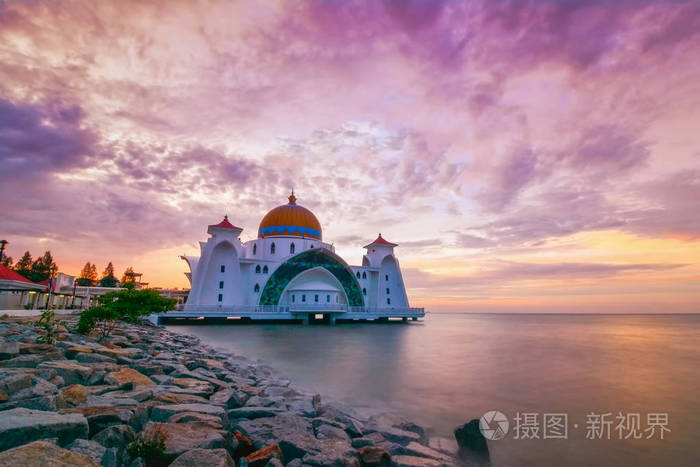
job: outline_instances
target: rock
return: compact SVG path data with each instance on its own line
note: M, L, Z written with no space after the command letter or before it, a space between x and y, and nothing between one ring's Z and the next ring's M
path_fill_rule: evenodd
M64 353L67 359L75 359L78 354L82 353L89 354L93 352L91 348L83 346L73 346L65 349Z
M136 434L130 426L121 424L123 425L116 425L110 426L95 434L92 440L107 448L123 448L134 440L136 436Z
M127 382L131 382L136 386L152 386L156 384L151 379L135 370L130 368L124 368L119 371L110 373L104 376L104 381L110 384L122 384Z
M256 451L245 457L247 462L250 467L264 467L271 459L276 458L281 462L283 458L281 449L277 444L273 444L264 447Z
M210 426L216 429L222 429L223 425L222 420L218 416L207 414L192 412L180 412L168 418L167 423L178 423L199 422Z
M48 396L41 396L23 399L5 403L0 406L0 410L8 410L16 408L23 408L42 411L56 411L61 404L56 395L50 395Z
M391 464L391 456L385 449L380 447L369 446L367 447L360 448L358 452L361 466L366 467L389 467Z
M139 439L156 439L161 435L165 445L165 456L166 460L171 461L180 455L192 449L198 448L207 449L225 448L230 447L230 443L227 439L226 432L221 430L217 430L205 425L197 423L152 423L147 425L144 429L138 436Z
M40 344L20 343L20 354L36 354L45 353L51 351L54 347L50 344Z
M200 403L208 404L208 400L200 396L184 393L165 392L157 395L152 399L155 401L164 403L169 404L177 404Z
M93 353L79 353L75 356L75 360L82 363L111 363L116 364L117 360L107 356L99 354Z
M0 360L7 360L18 356L20 352L20 346L19 342L7 342L0 342Z
M252 419L269 417L273 417L285 413L285 411L276 408L258 407L244 407L230 410L228 413L228 416L231 420L240 418L247 419Z
M373 446L374 444L372 440L368 438L362 437L358 438L356 438L352 439L351 444L352 447L357 449L368 446Z
M131 399L140 402L153 398L154 389L146 386L142 386L135 390L120 391L112 391L104 393L105 396L113 398L122 399Z
M410 431L402 430L398 428L393 427L380 432L387 440L401 444L406 445L413 441L417 442L421 439L420 435Z
M439 461L432 459L421 457L406 455L397 455L392 458L392 465L398 467L439 467L444 465Z
M158 422L164 422L174 415L183 412L192 412L211 415L218 417L223 424L227 423L226 412L222 407L214 405L194 403L192 404L184 404L164 405L154 406L151 410L151 420Z
M29 388L32 384L32 377L30 374L22 372L21 373L12 371L0 371L0 389L10 394L17 392L23 389Z
M181 388L191 389L196 395L203 396L208 396L212 394L215 390L214 385L208 382L192 378L174 378L171 382L172 384Z
M210 396L209 401L213 403L225 406L229 409L233 409L243 407L248 400L248 395L244 392L233 389L223 389L216 392Z
M80 414L60 414L52 412L32 410L23 408L17 408L4 411L0 417L0 451L5 450L35 440L57 437L60 445L68 444L77 438L87 438L88 432L88 421Z
M38 354L29 354L25 355L20 355L16 357L8 359L3 361L2 364L4 368L35 368L42 362L48 359L46 356Z
M9 396L5 391L1 390L0 391L0 403L3 402L5 402L9 400Z
M190 450L179 456L170 465L170 467L202 467L206 466L217 467L235 467L234 461L225 449L200 449L198 448Z
M245 435L240 431L234 431L233 434L238 444L237 448L234 453L234 458L237 459L247 456L253 452L257 450L254 445L252 441Z
M285 413L274 417L267 417L250 420L241 420L234 423L232 429L239 429L252 440L256 447L260 448L270 444L278 444L283 453L283 457L286 463L296 458L302 458L307 454L314 455L321 451L321 441L315 438L313 429L309 419L292 414Z
M461 450L471 451L471 452L482 455L489 455L488 446L486 440L481 433L478 419L474 419L454 430L454 435L460 449Z
M346 432L341 428L328 424L320 424L315 430L316 437L319 439L337 439L349 441L351 439Z
M49 369L54 370L58 375L62 377L66 384L70 385L75 384L82 384L86 383L93 372L93 369L89 367L81 365L74 361L62 360L64 361L47 361L39 364L36 368Z
M106 451L105 447L94 441L83 439L76 439L65 448L68 450L91 457L94 460L99 463L102 463Z
M452 457L430 448L416 442L410 442L404 449L404 454L405 454L423 457L427 457L442 461L448 462L453 460Z
M454 457L458 454L459 447L455 439L440 437L434 437L429 440L429 446L431 448L449 455Z
M102 467L92 457L65 449L63 449L49 442L43 441L36 441L0 453L0 465L7 466L38 467L72 467L76 466L87 467Z
M60 410L59 413L78 413L84 415L89 425L89 433L91 437L97 433L110 426L123 424L127 424L138 429L142 425L147 413L146 407L141 408L135 407L127 407L114 406L110 407L79 407Z
M75 384L64 388L60 391L61 394L68 404L75 406L79 405L84 402L87 398L88 394L87 388L84 386L79 384Z

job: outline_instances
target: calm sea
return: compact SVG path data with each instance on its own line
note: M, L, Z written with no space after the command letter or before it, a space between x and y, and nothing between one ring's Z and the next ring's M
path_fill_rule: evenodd
M700 466L700 315L584 315L510 314L430 314L423 322L404 324L344 324L333 327L289 325L191 325L169 326L172 331L197 335L205 343L263 360L302 388L357 407L398 413L420 424L431 427L437 435L450 436L455 426L495 409L505 415L510 427L505 438L489 442L492 466L618 465L649 466ZM545 413L550 426L544 440Z

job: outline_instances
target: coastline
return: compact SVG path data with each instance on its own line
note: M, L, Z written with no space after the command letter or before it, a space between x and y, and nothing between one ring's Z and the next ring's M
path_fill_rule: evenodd
M35 344L40 332L27 317L4 317L0 319L0 409L5 415L0 423L0 463L35 456L37 451L53 456L82 456L71 461L87 465L134 466L148 465L135 447L163 440L162 465L292 465L377 465L422 466L459 465L457 443L454 439L431 438L426 429L392 414L365 414L303 391L258 361L201 343L196 337L147 324L135 325L122 323L102 342L70 331L77 316L61 316L66 323L54 344Z

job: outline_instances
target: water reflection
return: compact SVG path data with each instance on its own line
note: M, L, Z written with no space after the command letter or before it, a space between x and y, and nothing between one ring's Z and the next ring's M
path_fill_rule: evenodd
M453 427L494 408L513 418L517 412L561 412L569 414L570 435L568 440L514 440L510 437L491 443L493 465L548 465L565 463L575 465L635 463L639 465L690 465L700 454L694 440L700 438L698 382L700 363L700 315L661 316L507 315L432 315L423 323L376 325L301 326L293 325L209 326L173 326L174 331L198 334L207 343L228 348L248 356L261 358L300 386L353 405L397 411L422 424L432 426L437 433L450 436ZM592 412L631 413L668 412L672 431L665 440L585 440L586 414Z

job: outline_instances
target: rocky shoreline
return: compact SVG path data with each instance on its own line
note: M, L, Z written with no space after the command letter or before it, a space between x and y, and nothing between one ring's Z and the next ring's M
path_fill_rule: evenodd
M175 334L157 326L120 323L110 336L101 342L72 331L78 318L67 316L54 344L36 344L41 331L25 318L0 317L0 465L167 466L368 466L432 466L461 465L455 439L431 438L425 428L386 413L367 417L345 407L323 401L319 395L306 394L275 374L270 368L248 359L203 345L196 337Z

